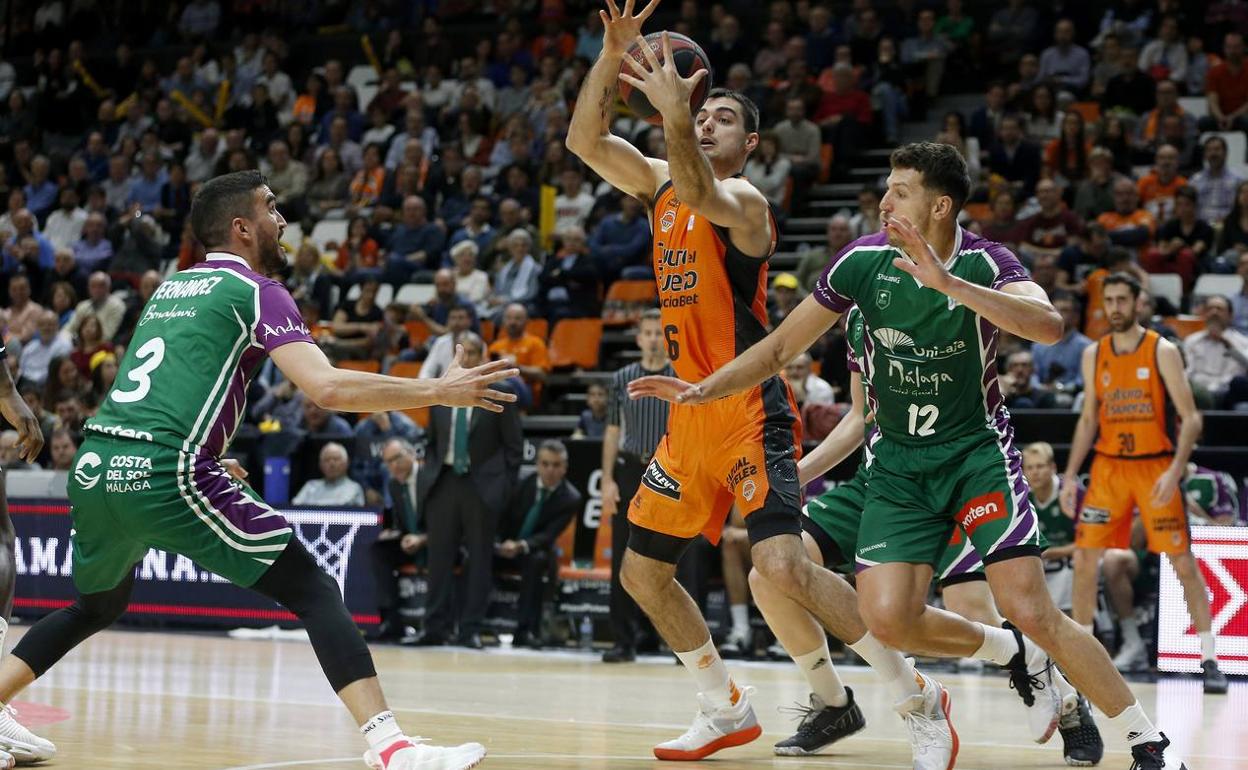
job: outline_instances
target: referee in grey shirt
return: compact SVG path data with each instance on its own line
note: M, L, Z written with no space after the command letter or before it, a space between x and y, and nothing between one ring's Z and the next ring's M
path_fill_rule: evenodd
M655 375L675 376L666 350L659 309L651 309L642 314L637 333L637 343L642 353L641 361L616 371L609 388L606 427L603 438L601 474L602 516L612 516L612 559L610 616L616 646L603 654L603 662L626 662L634 660L639 608L619 583L620 563L627 546L629 529L627 515L630 501L639 488L642 476L667 428L669 403L658 399L629 400L627 389L628 383L642 376Z

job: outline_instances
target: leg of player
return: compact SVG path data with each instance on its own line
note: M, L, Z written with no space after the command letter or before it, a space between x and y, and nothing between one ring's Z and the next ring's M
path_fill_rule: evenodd
M1122 677L1114 668L1104 647L1074 621L1058 610L1047 591L1041 561L1038 557L1028 556L1000 560L985 567L989 583L1004 616L1052 657L1059 664L1082 693L1106 715L1132 748L1133 757L1143 770L1163 767L1185 769L1186 765L1172 753L1163 760L1162 755L1169 742L1151 722Z
M698 699L700 708L690 729L676 739L659 744L653 749L656 758L668 760L698 760L722 749L745 744L761 736L762 730L748 701L749 688L741 689L733 682L710 636L709 630L694 600L675 579L675 564L642 555L630 547L625 554L621 569L621 583L651 620L660 635L695 679L699 690Z
M1113 661L1116 668L1124 672L1142 671L1148 668L1148 651L1140 635L1134 604L1134 582L1140 572L1140 561L1135 552L1129 549L1107 549L1104 554L1102 564L1106 593L1120 626L1123 642Z
M304 625L319 662L331 686L355 719L369 745L364 761L377 770L466 770L479 764L485 755L485 748L476 742L452 747L435 747L404 735L386 702L378 681L370 652L344 603L336 582L318 566L298 540L292 539L276 560L251 588L276 601L296 615Z
M798 666L810 687L809 707L798 704L797 709L802 718L794 735L775 744L775 753L779 755L804 755L816 753L831 744L865 728L865 719L849 688L845 687L831 661L825 631L805 608L781 592L756 570L750 570L749 581L756 603L778 640ZM804 542L812 560L822 566L822 557L813 539L804 534ZM856 613L856 606L849 607Z
M892 645L888 646L870 631L860 615L863 601L846 582L811 559L801 541L790 535L777 535L760 541L751 549L755 568L772 586L814 615L828 632L845 641L894 689L899 699L895 706L910 732L915 770L945 770L952 767L957 757L959 741L949 716L951 702L948 691L938 682L917 671Z
M1200 640L1205 693L1222 694L1227 693L1228 685L1226 677L1218 668L1214 635L1212 631L1208 590L1203 576L1190 549L1182 552L1166 554L1182 586L1189 614Z
M1103 755L1103 740L1092 716L1088 701L1080 695L1057 668L1051 670L1053 683L1061 697L1061 709L1058 727L1063 739L1063 753L1068 766L1090 766L1099 763ZM946 608L972 621L999 628L1005 625L987 582L981 579L947 584L941 588ZM1029 717L1036 711L1029 708ZM1038 727L1033 725L1033 734Z
M749 543L743 527L740 532L743 537L729 541L726 536L721 542L721 559L724 583L730 607L731 629L728 637L721 646L721 653L728 657L746 657L751 653L752 634L749 622L749 608L750 594L748 576L750 570Z
M1102 558L1105 552L1103 548L1076 547L1073 559L1074 573L1072 596L1072 619L1091 634L1093 630L1099 586L1099 572Z

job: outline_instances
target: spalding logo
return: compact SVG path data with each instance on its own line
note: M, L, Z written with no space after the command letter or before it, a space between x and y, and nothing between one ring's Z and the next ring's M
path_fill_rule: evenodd
M90 490L98 483L101 477L99 473L92 475L89 471L100 467L103 461L97 453L89 451L83 454L75 467L74 476L76 482L83 490Z

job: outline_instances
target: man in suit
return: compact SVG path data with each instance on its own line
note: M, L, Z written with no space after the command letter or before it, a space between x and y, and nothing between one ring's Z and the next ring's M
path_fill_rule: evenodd
M452 569L461 544L467 546L466 591L460 615L458 644L476 649L482 648L480 633L491 591L494 536L499 516L510 497L522 455L521 417L512 404L499 413L473 408L432 408L426 438L425 464L418 481L417 507L426 517L428 535L429 597L425 633L417 643L425 647L446 644L455 623L451 600L453 583ZM463 332L458 341L464 350L462 366L475 366L483 360L484 343L476 333Z
M381 532L371 548L372 562L381 624L375 636L376 641L398 641L404 638L407 630L398 611L399 598L396 570L408 563L424 566L427 562L428 533L417 505L417 485L418 471L416 450L410 442L401 438L392 438L383 445L382 460L386 468L385 497Z
M568 453L563 443L557 440L546 440L540 445L536 459L537 471L521 482L503 515L499 528L501 540L495 547L498 566L519 571L521 578L518 613L518 624L513 646L541 647L541 617L545 590L542 578L549 576L553 586L557 561L554 546L556 540L582 506L582 495L566 480Z

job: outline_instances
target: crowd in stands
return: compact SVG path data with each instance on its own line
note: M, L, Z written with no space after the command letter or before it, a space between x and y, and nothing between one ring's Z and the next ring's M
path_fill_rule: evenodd
M195 187L218 173L261 168L290 226L283 239L291 260L285 282L330 357L404 376L437 377L450 364L455 344L478 340L483 356L510 358L521 370L511 385L527 415L551 411L552 331L568 320L605 318L614 284L652 278L646 203L620 194L580 165L564 146L568 117L602 38L596 3L588 0L450 0L436 4L389 2L266 4L190 0L161 7L108 0L52 0L11 10L0 60L0 323L13 377L50 438L40 464L67 470L86 420L107 391L146 301L167 276L204 256L186 221ZM920 137L953 145L966 157L975 189L963 225L1014 248L1064 316L1067 334L1057 344L1028 346L1004 334L999 349L1003 391L1011 408L1072 410L1081 402L1080 350L1107 330L1098 292L1107 274L1126 269L1146 285L1138 317L1180 344L1201 407L1248 410L1248 70L1243 3L1126 0L1083 4L1018 1L965 7L963 2L667 1L653 25L690 35L703 44L719 82L750 96L762 109L760 145L743 170L786 221L826 218L824 243L796 252L782 240L784 272L774 271L767 313L776 325L805 297L831 257L856 238L878 231L882 179L854 174L864 151ZM312 453L319 472L293 495L295 502L386 507L383 571L432 547L415 510L394 502L427 455L431 414L337 415L311 404L270 363L256 377L244 429L271 454ZM785 369L812 426L847 400L843 334L836 330ZM496 554L504 561L550 551L545 521L528 517L529 508L565 483L566 449L550 445L545 477L507 505ZM647 155L665 157L663 132L620 108L613 127ZM609 393L591 384L574 431L577 438L603 436ZM816 207L829 182L856 185L842 210ZM12 433L0 433L0 465L16 467ZM540 580L548 563L511 565ZM385 448L374 454L355 453L359 437Z

